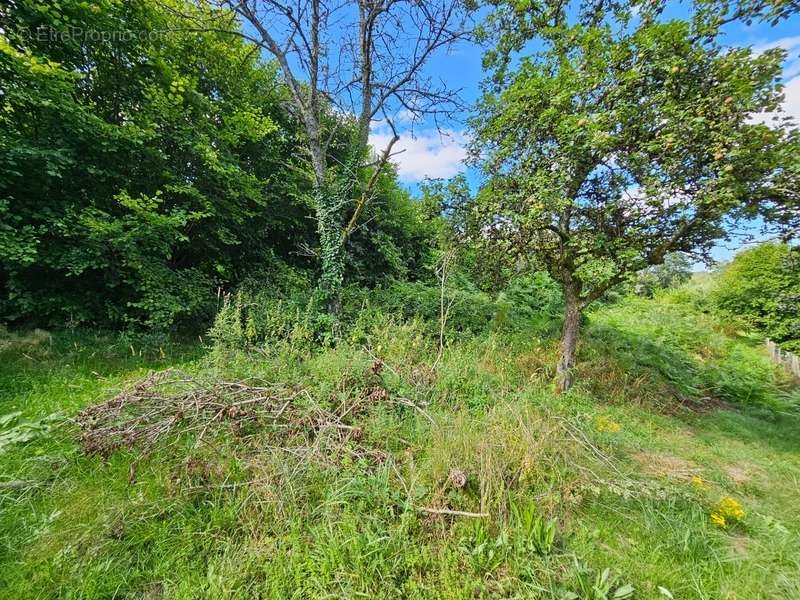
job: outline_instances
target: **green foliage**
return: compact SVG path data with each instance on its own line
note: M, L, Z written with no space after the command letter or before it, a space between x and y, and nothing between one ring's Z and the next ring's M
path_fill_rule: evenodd
M47 435L53 422L58 420L58 415L49 415L35 422L25 421L17 422L22 413L18 411L3 414L0 418L0 455L8 448L17 444L24 444L32 441L42 436Z
M430 214L422 203L397 185L395 173L385 172L377 181L373 199L365 206L360 222L348 239L347 268L349 282L373 287L391 278L398 280L415 280L428 278L430 265L434 262L434 255L441 242L442 230L446 229L435 214Z
M545 519L536 509L535 505L531 505L523 509L516 504L512 506L512 514L517 528L523 536L527 538L535 551L540 554L545 555L551 553L553 549L557 531L557 521L554 519Z
M234 295L225 295L209 333L220 359L243 349L257 347L269 353L288 351L304 354L319 345L325 346L330 342L333 322L325 307L325 297L316 289L302 272L276 265L276 269L260 276L248 278Z
M398 282L375 291L375 302L389 314L398 314L408 319L418 317L430 325L431 333L438 331L441 306L441 290L435 286L421 282ZM487 330L495 314L495 304L490 296L476 289L468 281L460 280L461 285L452 285L445 290L445 308L449 307L448 322L449 330L475 334Z
M55 6L24 0L9 8L0 57L0 77L3 83L0 182L2 282L7 294L0 309L6 318L44 323L91 322L122 326L133 323L161 327L209 316L218 289L239 281L245 271L273 252L287 256L300 239L311 239L301 199L302 179L283 166L291 161L295 126L280 106L285 96L272 68L261 65L248 46L229 34L182 32L175 14L157 2L87 4L68 0ZM114 32L116 36L91 36L91 32Z
M608 568L598 571L576 562L573 569L573 576L575 580L576 591L570 591L563 594L559 600L625 600L634 597L635 588L630 584L620 584L618 575L613 573Z
M485 64L495 70L472 121L471 155L487 177L475 204L479 225L473 239L496 254L545 271L562 286L566 307L556 373L559 390L566 391L573 385L581 315L585 308L644 268L663 263L668 252L681 252L708 259L715 242L727 236L742 220L779 206L795 212L800 173L797 160L800 132L785 120L772 127L754 121L753 115L778 109L781 98L779 76L784 55L778 48L758 55L749 48L732 48L721 45L722 25L707 9L691 10L687 19L661 20L661 3L635 7L645 12L632 21L633 9L617 3L576 2L494 2L485 33L494 44L485 57ZM512 62L514 54L530 46L537 50ZM747 10L731 18L746 18Z
M685 283L691 278L692 270L692 263L689 257L682 253L670 253L665 256L662 264L652 266L637 273L630 285L632 291L638 295L651 296L658 290L673 288Z
M352 182L344 181L331 195L314 199L310 165L298 150L303 143L302 127L285 109L288 94L274 65L264 63L240 37L223 33L229 16L223 11L198 15L221 24L204 32L188 31L178 13L206 10L178 0L172 8L156 1L97 3L66 0L53 7L34 0L22 0L7 7L0 42L0 268L0 317L10 321L50 325L94 323L115 327L203 327L211 320L220 292L234 289L250 276L280 262L313 273L324 262L330 285L338 288L349 270L353 280L373 285L384 276L411 277L422 271L430 243L426 227L409 195L399 190L393 173L382 174L364 217L370 224L353 233L354 257L345 258L341 229L354 193ZM330 143L331 160L350 156L349 135L353 124L329 110L330 129L344 131ZM330 210L320 212L330 226L315 228L313 216L324 203Z
M444 332L446 340L463 339L488 332L549 334L558 328L563 307L562 296L556 284L543 272L517 277L495 298L479 290L460 272L448 278L444 289L422 281L390 281L372 289L349 286L343 289L339 314L335 322L328 313L324 296L298 271L283 267L282 274L250 277L235 294L224 297L210 334L217 346L225 351L256 347L262 350L291 347L302 353L346 339L353 341L363 340L377 328L406 321L418 324L428 340L439 337L443 308L445 312ZM386 340L393 345L398 340Z
M777 79L783 54L779 49L755 56L749 48L724 48L717 40L719 29L691 21L642 19L635 27L612 26L617 13L602 6L590 24L567 25L568 15L558 25L527 31L541 43L542 50L521 59L516 70L490 87L472 124L474 133L472 153L490 178L476 203L484 223L478 240L495 248L497 253L518 255L548 272L585 306L636 271L662 262L669 251L705 255L739 216L781 199L791 203L791 186L772 189L774 172L790 172L794 164L790 150L798 145L797 132L785 126L772 128L748 119L755 113L776 109L781 94Z
M710 297L711 303L726 317L740 320L790 350L800 350L800 254L797 249L786 244L767 243L738 253L730 263L724 266L714 282L714 287Z
M497 311L494 318L495 327L499 329L519 330L531 326L537 331L543 333L554 333L560 326L564 308L563 294L558 284L544 272L536 272L530 275L515 276L497 297Z
M0 584L5 597L78 598L558 598L571 600L798 596L798 391L765 354L761 342L738 331L739 318L788 345L797 339L796 249L769 244L741 254L714 280L688 277L688 259L669 250L704 250L726 231L727 219L763 213L764 172L782 185L794 135L747 121L753 111L774 108L780 53L722 49L713 42L718 22L654 22L659 3L642 8L640 26L627 21L627 7L583 2L577 27L566 27L569 3L497 2L505 31L487 62L498 74L476 126L492 178L474 201L465 178L426 183L417 203L388 170L378 176L364 212L353 211L370 168L353 178L353 165L364 158L348 117L323 106L330 143L330 189L322 193L299 149L308 141L286 106L287 92L270 66L234 35L182 30L174 12L205 10L188 1L18 1L0 10L0 317L17 322L92 323L139 328L121 335L74 328L0 333ZM211 398L209 420L194 428L181 410L151 448L118 449L103 458L82 451L76 412L168 366L205 382L261 381L257 402L282 402L268 418L244 404L220 412ZM613 283L661 259L642 276L642 298L624 297L589 312L580 384L567 394L554 394L550 383L567 290L587 305ZM40 25L58 32L67 24L89 30L170 34L105 38L28 36ZM748 515L735 532L716 528L710 518L722 497ZM206 326L212 347L173 341L164 331L178 325ZM533 33L543 35L542 53L521 61L509 80L507 54L526 45ZM740 1L748 16L780 18L788 8ZM225 24L228 13L202 13ZM503 19L528 23L514 32ZM614 30L598 18L620 19Z
M672 386L679 401L710 399L756 406L772 407L791 406L796 402L787 391L787 382L781 372L771 364L760 343L750 339L729 337L714 318L701 315L690 305L675 302L675 296L668 295L655 301L629 300L613 306L606 307L592 314L588 330L593 342L592 354L613 355L622 370L633 375L646 367ZM661 398L660 403L673 400Z
M455 275L445 288L443 303L441 289L421 282L395 282L390 286L376 290L371 296L375 304L388 313L402 315L406 318L419 317L429 324L432 331L438 331L442 303L447 311L447 331L473 334L488 331L521 331L533 329L542 333L551 331L558 326L563 306L563 300L557 285L544 273L516 277L493 299L489 294L480 291L462 275Z
M301 417L287 428L254 421L237 434L228 419L214 419L197 445L198 430L171 435L146 454L136 450L115 452L105 461L78 451L79 432L66 424L6 447L0 458L0 541L4 549L0 585L9 596L102 598L120 594L182 598L292 597L454 598L505 597L624 599L632 586L641 597L666 597L660 588L679 598L723 597L732 590L744 597L791 597L800 554L793 531L799 526L792 476L798 468L797 423L787 412L754 412L743 397L735 410L684 411L671 402L658 411L641 399L644 391L663 395L661 368L679 378L684 365L716 364L727 344L742 349L726 368L741 370L760 353L744 339L727 336L709 316L659 298L626 300L590 313L591 330L584 343L586 377L574 392L554 396L541 366L552 362L553 341L530 328L511 334L496 331L451 340L434 370L438 348L422 323L367 310L360 323L360 339L330 347L304 340L294 346L271 337L252 354L228 349L224 361L196 346L146 345L136 338L82 331L0 334L0 395L5 413L21 413L15 422L39 423L58 409L69 418L86 405L111 396L153 370L170 366L208 381L262 381L297 394L289 410ZM271 269L262 278L285 309L299 307L314 286L297 271ZM748 514L746 527L734 534L709 522L710 507L727 495L738 499ZM349 411L346 424L359 432L347 446L335 446L338 434L321 419L319 409ZM243 290L235 335L247 338L247 312L257 310ZM420 506L488 514L484 518L423 514ZM453 468L464 472L467 484L457 488L448 476ZM649 359L639 351L643 336L657 344ZM765 377L764 389L775 389L772 372L751 372L751 378ZM603 328L616 330L621 348L608 345ZM302 445L281 444L284 435L302 437ZM686 473L702 477L702 488L688 482ZM676 471L661 475L662 462ZM620 370L613 361L631 360Z

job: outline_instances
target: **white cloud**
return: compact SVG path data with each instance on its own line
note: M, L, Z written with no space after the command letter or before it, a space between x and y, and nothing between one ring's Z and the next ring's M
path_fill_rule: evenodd
M783 112L760 113L752 117L752 122L761 122L769 124L775 116L791 116L800 125L800 61L798 57L800 50L800 36L789 36L754 45L753 50L757 55L773 48L780 48L788 52L787 60L783 71L784 87L784 101L782 106Z
M754 45L753 50L757 55L773 48L780 48L787 51L788 55L783 74L785 83L784 92L785 98L782 107L783 113L761 113L753 116L752 120L769 124L772 119L777 116L791 116L800 124L800 76L800 60L797 60L800 52L800 36L790 36Z
M790 59L791 57L791 52L795 49L800 48L800 36L790 36L767 42L757 44L753 46L753 52L757 54L761 54L767 50L775 48L781 48L790 53Z
M413 134L409 131L400 133L400 139L392 149L393 156L392 160L397 166L400 178L409 181L420 181L427 177L436 178L449 178L461 171L463 161L466 156L466 141L463 131L444 130L440 133L437 129L425 129ZM370 142L377 152L382 152L391 139L391 133L382 128L371 133Z
M752 116L750 121L758 123L772 124L774 117L792 117L799 126L800 124L800 75L791 79L785 84L783 92L784 94L784 99L781 112L759 113Z
M800 125L800 75L788 81L784 88L784 94L785 98L783 104L783 109L787 115L792 116Z

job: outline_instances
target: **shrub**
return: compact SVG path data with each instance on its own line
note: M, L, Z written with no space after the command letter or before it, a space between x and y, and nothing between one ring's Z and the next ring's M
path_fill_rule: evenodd
M494 298L478 289L466 277L455 275L444 290L444 303L447 310L447 331L451 334L476 334L489 331L515 331L532 330L548 332L558 327L563 309L563 300L560 289L544 272L513 278L506 288ZM428 323L430 332L438 332L442 299L440 287L420 282L395 282L374 292L372 302L387 313L400 315L407 319L419 318Z
M800 251L786 244L767 243L737 254L733 261L722 270L711 296L713 304L724 315L740 318L760 332L778 342L787 349L800 351Z
M304 352L309 350L316 344L326 345L331 339L333 320L326 312L322 297L311 285L308 279L300 272L284 265L257 277L252 275L235 294L226 295L209 333L218 351L227 351L256 346L268 351L278 348Z

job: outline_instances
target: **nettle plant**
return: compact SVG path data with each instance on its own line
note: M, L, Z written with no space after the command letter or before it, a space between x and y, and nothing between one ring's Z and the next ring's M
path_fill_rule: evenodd
M473 156L488 177L475 205L481 218L480 240L547 270L563 289L565 305L560 357L557 369L558 388L563 391L571 387L582 311L614 286L645 267L662 263L670 252L683 252L697 259L707 258L715 242L728 236L754 214L797 203L796 168L797 133L785 119L767 125L752 118L755 114L778 110L781 98L780 73L783 51L775 50L756 55L748 48L725 48L717 42L719 27L698 20L661 22L645 17L638 26L612 26L600 19L572 26L552 24L539 31L543 50L520 60L517 70L509 73L503 62L483 99L473 124Z

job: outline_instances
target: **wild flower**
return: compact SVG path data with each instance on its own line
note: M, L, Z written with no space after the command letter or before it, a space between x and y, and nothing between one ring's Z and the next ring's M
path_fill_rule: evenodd
M740 521L745 517L745 512L741 504L736 500L730 497L724 497L719 503L717 508L724 516Z
M746 514L741 504L733 498L729 497L725 497L720 500L715 507L710 516L711 521L716 527L725 528L729 525L741 521L745 518Z
M716 526L722 528L727 528L727 523L725 517L720 514L716 512L712 512L710 516L711 523Z
M611 433L615 433L621 431L621 425L610 417L603 415L601 415L595 418L595 428L598 432Z
M702 489L706 487L706 484L702 477L695 475L694 474L691 478L691 485L698 489Z

